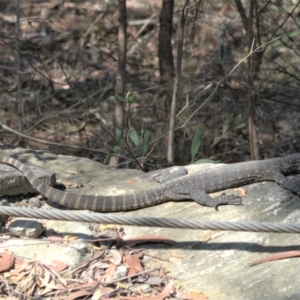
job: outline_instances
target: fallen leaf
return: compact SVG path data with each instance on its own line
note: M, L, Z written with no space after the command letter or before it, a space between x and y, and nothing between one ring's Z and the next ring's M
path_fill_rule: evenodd
M193 293L186 293L181 291L177 291L176 294L176 299L177 297L179 298L187 300L206 300L209 299L205 296L201 294L197 295L199 294Z
M155 296L155 299L163 300L164 299L171 296L174 290L173 287L174 284L173 281L170 281L165 287L162 291L162 292Z
M108 294L114 291L115 291L115 289L108 287L102 287L98 289L97 289L94 294L92 298L92 300L97 300L104 295Z
M113 264L111 264L109 268L106 271L104 275L101 279L100 282L109 282L113 280L113 276L117 269L117 266Z
M131 296L124 296L116 298L119 300L161 300L161 298L151 297L152 298L147 297ZM103 298L100 300L111 300L111 298Z
M246 191L242 188L235 188L234 190L238 192L238 196L241 197L246 197Z
M65 263L58 261L43 260L40 262L44 265L45 265L52 270L58 273L66 269L67 267L68 269L68 265Z
M92 246L93 251L98 251L102 250L102 246L96 246L94 243Z
M0 273L9 270L13 265L15 260L15 256L11 254L7 251L7 250L0 254L1 259L0 262Z
M176 258L180 258L180 260L183 256L174 252L173 250L172 252L172 256Z
M45 234L46 234L47 238L51 241L56 242L61 242L65 240L58 234L53 230L52 229L48 229L50 230L47 230Z
M130 255L126 255L124 258L126 266L130 269L135 271L133 273L131 272L127 275L132 275L138 272L142 272L144 269L141 263L140 259L141 259L143 255L142 253L138 253L136 254Z
M108 224L100 224L99 227L100 230L111 229L117 229L118 227L118 225Z
M299 257L300 255L300 251L286 251L288 252L283 252L274 254L261 259L250 263L250 266L253 266L267 262L288 258Z
M80 298L87 296L89 296L93 293L88 291L81 291L83 290L75 292L69 293L69 295L64 299L67 300L72 300Z
M122 256L119 251L115 249L111 249L106 255L105 257L105 261L108 261L114 264L115 265L119 265L122 261Z
M72 235L68 234L70 235L65 235L63 239L65 241L73 241L79 239L79 237L75 235Z
M202 242L205 243L211 240L211 235L203 235L202 238Z

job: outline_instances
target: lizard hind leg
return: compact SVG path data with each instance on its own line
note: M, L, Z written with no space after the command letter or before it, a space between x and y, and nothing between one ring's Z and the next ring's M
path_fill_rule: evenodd
M300 196L300 174L299 174L289 178L284 177L286 178L278 183L284 188Z
M217 211L218 206L223 205L243 205L243 204L240 197L236 195L226 195L223 193L222 195L215 197L214 198L210 196L202 191L194 191L196 192L191 192L188 197L188 199L194 200L196 202L201 205L207 206L210 207L214 207Z

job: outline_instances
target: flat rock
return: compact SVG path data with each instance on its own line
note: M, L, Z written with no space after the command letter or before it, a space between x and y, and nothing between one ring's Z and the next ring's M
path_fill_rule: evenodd
M15 195L31 193L36 193L35 189L32 187L22 173L15 169L14 167L0 163L0 197L6 195ZM34 165L28 165L32 172L44 182L47 184L52 185L54 184L56 180L55 173L48 169Z
M9 224L8 228L10 232L17 236L22 236L31 238L35 238L40 236L44 231L44 228L40 222L34 220L24 219L17 219Z
M240 232L154 228L127 226L123 226L127 238L145 235L156 235L165 236L178 242L173 246L162 244L150 244L139 246L147 249L152 256L163 259L158 261L178 282L185 290L201 292L210 299L300 299L298 284L300 275L296 266L299 258L287 259L267 263L249 268L250 263L271 254L299 249L298 234L263 233L259 232ZM211 208L204 207L190 201L170 202L140 210L116 213L116 215L159 217L168 217L178 219L241 221L255 221L281 223L300 223L300 198L272 182L254 184L243 187L248 195L243 200L244 206L220 206L218 212ZM87 159L67 156L55 155L47 152L17 149L7 152L1 151L2 155L10 155L24 162L29 162L54 171L59 180L80 185L84 183L84 188L75 189L74 192L90 194L113 194L136 191L158 185L147 178L141 178L141 172L130 170L117 170ZM157 262L146 258L144 263L148 268L157 267ZM229 189L226 193L231 194Z

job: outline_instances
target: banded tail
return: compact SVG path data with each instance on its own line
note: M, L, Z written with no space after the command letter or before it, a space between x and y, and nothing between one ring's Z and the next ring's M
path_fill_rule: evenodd
M133 210L147 207L159 204L167 201L163 199L162 192L158 189L144 191L137 193L128 194L113 196L86 195L74 194L58 190L42 182L30 169L30 168L18 160L11 157L0 157L0 162L1 162L14 167L23 173L23 174L36 191L48 199L60 205L75 209L86 209L101 212L112 212Z

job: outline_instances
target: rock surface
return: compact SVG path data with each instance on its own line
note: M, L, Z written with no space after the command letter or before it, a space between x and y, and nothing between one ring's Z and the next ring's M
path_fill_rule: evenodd
M9 231L15 235L20 236L28 237L30 238L34 238L38 237L44 232L44 228L41 223L40 223L36 221L24 219L19 219L10 223L8 227Z
M252 267L248 267L250 263L265 256L279 252L299 249L299 234L280 234L276 233L209 231L178 229L171 229L123 226L126 234L126 238L148 235L161 235L177 241L173 246L162 244L145 244L139 247L147 250L153 256L170 262L158 260L187 291L201 291L210 299L300 299L298 284L300 277L297 266L298 258L275 261ZM169 217L181 219L276 222L295 223L300 222L299 197L283 189L274 182L267 182L254 184L243 187L248 195L243 200L244 206L220 206L218 213L213 209L200 206L191 201L172 202L136 211L116 213L120 215L135 216ZM71 191L76 192L94 194L115 194L124 191L130 192L145 188L149 188L158 184L145 178L140 178L141 172L130 170L116 170L87 159L53 154L41 151L31 151L20 149L1 151L1 155L10 155L23 161L54 171L58 179L63 182L68 182L79 185L84 184L84 187ZM84 236L93 234L90 224L73 224L69 222L45 221L44 226L65 234L75 232ZM58 245L69 255L69 259L75 264L89 255L86 247L73 248L76 254L69 254L66 245ZM31 253L45 256L49 251L49 243L43 246L48 251L38 250L36 244L32 245ZM150 268L157 267L157 262L146 258L144 262L146 266ZM77 258L70 259L71 255ZM5 248L10 248L6 243Z
M31 193L36 193L32 186L28 184L27 179L17 170L13 167L5 164L0 164L0 196L7 195L15 195ZM48 169L42 168L41 167L32 165L33 166L29 166L32 172L37 176L45 183L52 185L54 184L56 180L54 172Z

